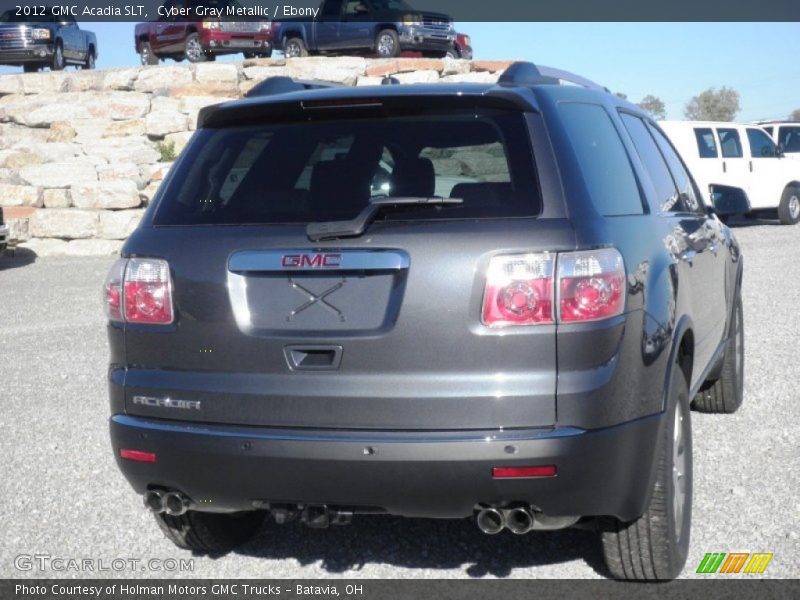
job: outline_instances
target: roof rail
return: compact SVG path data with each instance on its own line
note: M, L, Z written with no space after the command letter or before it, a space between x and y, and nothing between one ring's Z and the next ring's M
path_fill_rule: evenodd
M246 93L244 97L253 97L268 96L306 90L339 87L343 87L338 84L330 82L293 79L287 76L270 77L257 84Z
M559 69L543 66L538 66L530 62L515 62L506 69L497 81L499 85L559 85L563 82L598 91L610 92L607 88L573 73Z

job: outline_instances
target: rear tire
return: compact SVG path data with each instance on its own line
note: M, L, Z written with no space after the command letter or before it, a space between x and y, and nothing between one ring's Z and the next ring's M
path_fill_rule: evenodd
M308 50L302 38L296 37L290 37L285 40L284 45L284 56L287 58L308 57Z
M83 69L87 70L91 70L95 69L96 63L95 51L94 47L90 47L87 53L87 56L83 66Z
M455 60L460 58L460 53L456 47L452 46L451 47L446 53L446 58L450 59Z
M51 71L60 71L64 69L66 65L64 56L63 51L63 45L61 41L57 41L54 49L53 56L51 62Z
M692 408L699 412L728 414L733 413L741 406L743 398L744 368L744 336L743 309L740 292L738 293L733 308L721 373L719 379L710 384L704 389L697 393L692 402Z
M670 384L670 397L661 440L657 449L655 482L649 505L642 516L628 523L614 518L605 518L600 522L603 551L609 571L616 579L641 580L667 580L676 578L681 572L687 559L690 538L692 497L692 449L688 386L683 371L675 363Z
M263 513L254 511L229 514L189 511L180 516L171 516L164 513L155 514L156 521L164 534L178 547L201 553L220 553L227 552L246 542L258 533L264 517Z
M794 225L800 221L800 191L797 187L789 186L784 191L778 210L778 216L782 224L787 225Z
M158 65L159 59L153 52L151 46L148 42L143 42L140 47L140 61L143 66L151 66Z

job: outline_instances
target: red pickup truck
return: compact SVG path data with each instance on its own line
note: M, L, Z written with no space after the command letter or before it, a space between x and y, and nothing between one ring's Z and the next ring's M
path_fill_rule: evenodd
M258 56L269 57L272 52L272 28L267 20L238 20L225 20L240 14L242 8L236 0L213 0L203 3L198 0L167 0L158 10L158 20L136 24L135 30L135 46L143 65L156 65L160 59L171 58L178 61L185 59L191 62L214 61L217 55L243 53L246 59ZM214 11L207 9L213 4Z

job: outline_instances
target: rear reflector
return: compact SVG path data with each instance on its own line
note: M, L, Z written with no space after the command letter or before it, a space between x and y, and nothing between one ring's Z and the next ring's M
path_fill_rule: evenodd
M121 458L138 462L143 462L152 463L156 462L156 454L154 453L128 449L120 449L119 453Z
M544 253L495 256L491 259L487 273L482 312L482 320L484 324L493 327L545 324L553 322L553 279L555 255Z
M557 470L555 465L544 465L542 466L501 467L493 467L492 472L492 477L497 479L506 478L520 478L543 477L552 477L556 475Z
M124 317L126 322L133 323L158 324L169 324L173 322L172 288L168 263L160 259L147 259L133 258L127 261L124 280Z

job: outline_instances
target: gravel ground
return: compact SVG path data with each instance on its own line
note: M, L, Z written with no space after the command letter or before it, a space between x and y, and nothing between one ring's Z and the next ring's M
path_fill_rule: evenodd
M492 537L482 535L471 521L441 522L380 517L358 518L352 526L320 531L294 524L282 527L267 524L253 542L234 553L215 558L201 557L174 548L164 537L116 468L108 440L105 372L108 353L99 293L110 259L64 258L36 259L20 256L0 260L0 517L0 577L77 577L81 573L15 569L15 557L21 554L46 554L54 557L103 559L108 566L113 558L194 559L194 570L183 576L298 578L335 577L431 578L436 577L590 578L603 576L603 563L594 534L582 530L517 536L507 533ZM746 390L743 408L733 416L694 415L695 493L691 550L684 576L690 576L706 551L774 552L766 576L799 578L800 540L796 525L800 510L800 453L796 439L800 412L797 353L800 330L796 300L800 287L800 227L782 227L761 222L735 229L745 251ZM178 576L178 572L121 571L122 576Z

